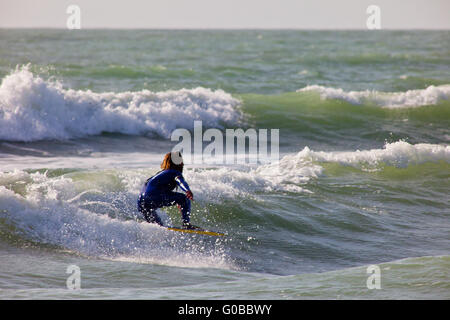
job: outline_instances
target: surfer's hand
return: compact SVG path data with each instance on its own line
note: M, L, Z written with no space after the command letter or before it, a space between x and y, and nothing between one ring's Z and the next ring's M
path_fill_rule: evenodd
M191 191L187 191L186 193L186 197L190 200L193 200L193 193Z

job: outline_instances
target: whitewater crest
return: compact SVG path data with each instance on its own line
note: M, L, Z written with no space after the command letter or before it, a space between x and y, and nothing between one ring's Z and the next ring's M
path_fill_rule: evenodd
M383 92L371 90L357 91L345 91L340 88L333 88L317 85L313 85L297 90L297 92L317 92L322 99L332 99L341 100L356 105L366 104L389 108L404 108L417 107L431 105L436 105L445 100L449 100L450 96L450 85L435 86L430 86L424 89L409 90L405 92Z
M195 120L202 120L205 126L222 128L224 124L237 124L241 120L240 101L223 91L200 87L192 89L171 90L162 92L154 92L147 90L132 92L112 92L96 93L89 90L81 90L67 89L58 81L45 80L39 76L32 73L28 64L15 70L3 79L0 88L0 139L12 141L33 141L49 139L62 140L99 134L103 132L113 132L136 135L155 134L164 137L170 137L171 132L179 127L189 128Z
M307 147L296 154L292 155L288 155L281 159L281 162L287 163L286 168L294 167L297 163L304 163L309 160L315 163L326 162L330 162L359 167L363 165L377 166L381 164L403 168L411 165L415 165L430 162L436 162L443 161L450 162L450 146L444 145L420 143L422 144L410 144L404 141L399 141L392 143L388 143L381 149L360 150L352 151L338 151L334 152L314 151ZM287 172L293 172L291 169Z

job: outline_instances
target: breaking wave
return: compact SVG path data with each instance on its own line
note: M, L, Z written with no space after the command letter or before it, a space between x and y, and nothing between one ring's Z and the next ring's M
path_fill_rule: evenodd
M171 132L178 127L190 128L194 120L202 120L205 126L222 128L224 124L237 124L242 116L238 108L240 102L224 91L199 87L194 89L171 90L162 92L154 92L147 90L132 92L109 92L97 93L87 90L65 89L61 83L55 80L45 80L29 71L29 65L17 69L3 79L0 88L0 139L12 141L31 141L51 139L62 140L100 134L104 132L112 132L135 135L155 134L164 137L170 137Z
M341 100L356 105L367 104L390 108L398 108L417 107L429 105L435 105L445 100L449 100L450 96L450 85L446 84L447 85L433 86L429 86L425 89L409 90L405 92L384 92L367 90L363 91L344 91L343 89L326 87L318 85L313 85L297 90L297 92L317 92L322 99L332 99Z

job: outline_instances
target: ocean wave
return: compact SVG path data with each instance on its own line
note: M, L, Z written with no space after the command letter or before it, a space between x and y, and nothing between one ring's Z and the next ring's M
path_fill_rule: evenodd
M8 173L0 173L0 230L6 232L9 239L17 239L21 241L31 241L36 245L47 245L56 246L83 255L113 260L195 268L206 267L231 269L235 267L228 258L219 242L211 246L204 242L199 244L196 240L181 233L174 233L156 225L149 224L140 219L117 219L113 212L121 210L112 205L107 194L114 194L110 191L103 193L101 188L108 188L108 183L97 181L103 187L93 188L95 181L78 181L67 176L50 177L45 173L32 173L16 170ZM106 215L103 211L110 212Z
M358 150L354 151L338 151L334 152L314 151L307 147L296 154L288 155L284 157L280 160L280 166L285 168L286 176L292 175L296 177L295 172L300 172L294 168L310 161L316 163L331 162L343 165L349 165L362 168L376 168L380 165L384 165L393 166L399 168L431 162L436 162L443 161L450 162L450 146L446 145L428 144L423 143L419 144L410 144L404 141L400 141L392 143L386 143L383 149ZM279 164L270 164L271 168Z
M0 88L0 139L12 141L32 141L50 139L62 140L99 134L103 132L113 132L136 135L147 134L156 134L163 137L170 137L172 131L179 127L190 129L194 120L202 120L204 126L221 128L225 124L238 124L241 118L239 107L240 102L224 91L199 87L194 89L171 90L162 92L153 92L146 90L131 92L111 92L97 93L90 91L67 89L58 81L45 80L39 76L31 73L29 65L17 69L3 79Z
M285 155L278 161L253 167L222 167L214 169L192 170L187 170L184 174L187 180L194 185L202 200L214 202L220 201L226 198L233 199L238 196L243 198L254 197L261 193L270 192L312 193L308 188L308 182L321 177L325 172L324 163L336 163L340 165L356 167L364 171L380 170L385 166L392 166L398 168L405 168L409 166L432 162L446 161L450 163L450 146L434 144L411 144L404 141L399 141L392 143L388 143L381 149L327 152L323 151L313 151L308 146L297 153Z
M38 243L54 245L85 255L117 260L188 267L216 267L228 269L236 268L233 258L227 255L219 242L212 246L199 245L180 234L175 234L157 226L149 225L143 220L136 208L136 199L143 182L156 170L142 169L106 169L63 171L59 169L34 171L16 170L0 173L0 227L8 236ZM184 173L194 192L196 200L193 207L199 210L206 205L221 205L226 202L241 203L242 199L263 201L267 193L310 193L310 182L319 179L327 170L325 163L329 162L352 166L365 171L368 167L377 169L380 164L401 167L431 162L450 161L450 146L427 144L411 144L401 141L388 144L381 149L341 152L314 151L307 147L297 153L284 156L277 162L254 167L188 168ZM216 224L208 220L208 224Z
M450 84L435 86L429 86L425 89L409 90L405 92L384 92L367 90L361 91L345 91L340 88L333 88L317 85L313 85L297 90L297 92L317 92L322 99L332 99L341 100L356 105L366 104L389 108L406 108L440 104L439 103L444 100L449 100L450 96Z
M297 153L288 154L282 157L277 161L256 166L250 165L209 167L203 168L196 167L192 168L188 166L183 174L195 190L198 200L216 203L226 199L256 197L267 192L304 192L309 193L308 184L311 180L320 178L326 171L325 163L334 163L343 166L351 166L365 171L382 170L386 166L401 168L427 163L450 162L450 146L435 144L413 144L403 141L399 141L392 143L388 143L382 148L348 151L318 151L305 147ZM42 191L33 196L41 194L65 201L77 196L79 190L92 189L98 190L102 193L115 192L121 190L131 196L133 202L142 185L148 177L155 173L158 169L143 169L141 164L136 168L118 168L112 167L99 170L97 165L104 162L103 157L94 162L89 158L49 158L50 163L56 163L56 167L49 166L42 163L46 170L60 172L62 164L66 164L65 168L75 167L84 169L61 171L64 178L47 178L38 172L33 174L17 169L5 172L0 172L0 185L16 185L16 181L21 181L27 185L28 192L36 189ZM70 182L69 186L64 185L73 179L77 182ZM140 154L134 158L140 159L144 155ZM64 188L59 191L58 186ZM40 184L41 179L44 184Z

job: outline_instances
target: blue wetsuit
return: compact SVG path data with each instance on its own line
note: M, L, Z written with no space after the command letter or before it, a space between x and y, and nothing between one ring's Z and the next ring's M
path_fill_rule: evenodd
M187 184L179 170L170 169L161 171L147 180L141 191L137 202L139 211L143 213L144 217L148 222L162 224L160 217L156 214L155 209L176 204L178 204L181 208L183 224L189 224L190 220L190 216L191 204L189 199L182 193L171 191L178 186L185 192L190 191L189 185Z

